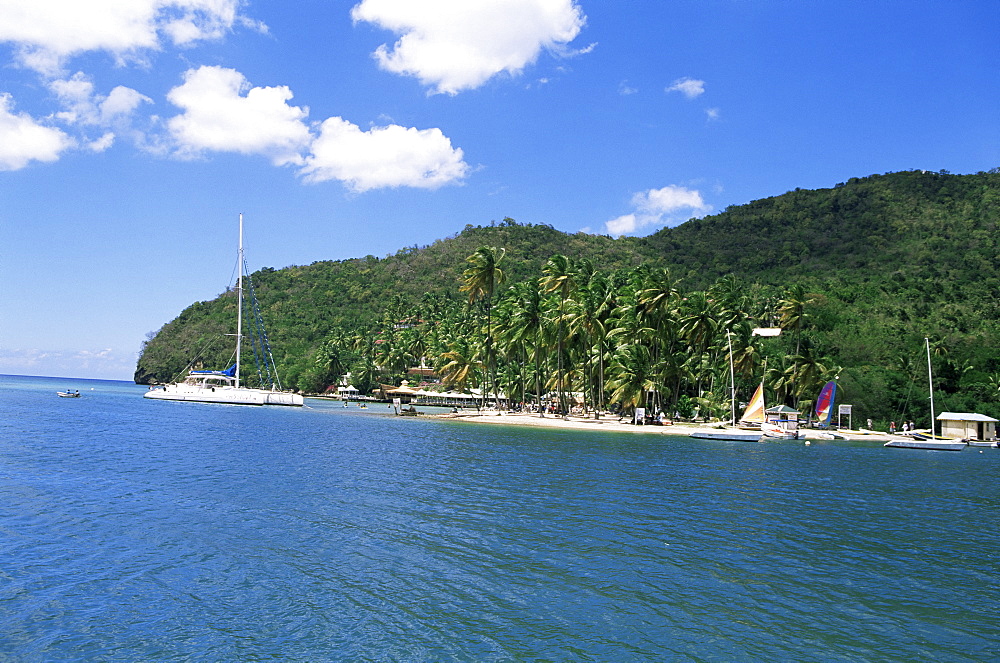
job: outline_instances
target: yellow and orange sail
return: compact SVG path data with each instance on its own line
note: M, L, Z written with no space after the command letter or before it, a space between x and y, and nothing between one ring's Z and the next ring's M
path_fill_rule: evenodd
M763 382L761 382L748 403L740 421L745 424L753 424L758 425L764 422L765 418L765 408L764 401Z

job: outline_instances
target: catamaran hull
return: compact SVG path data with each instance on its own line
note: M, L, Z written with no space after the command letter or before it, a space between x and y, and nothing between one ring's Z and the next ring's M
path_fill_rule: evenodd
M732 441L744 441L755 442L760 440L761 432L740 432L718 431L697 431L688 435L693 438Z
M930 450L961 451L967 446L965 442L957 441L925 439L898 439L892 440L884 444L885 447Z
M183 385L169 385L164 388L151 389L144 394L145 398L160 400L180 401L242 405L269 405L302 406L304 403L302 395L283 392L275 392L256 389L234 388L187 388Z

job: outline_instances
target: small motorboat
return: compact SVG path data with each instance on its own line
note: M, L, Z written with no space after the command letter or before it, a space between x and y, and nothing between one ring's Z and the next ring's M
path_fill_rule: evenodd
M797 429L797 422L794 420L787 421L783 420L779 422L765 422L760 426L764 437L776 439L788 439L795 440L804 439L805 433Z
M68 390L66 391L57 391L57 396L64 398L79 398L81 394L78 390Z

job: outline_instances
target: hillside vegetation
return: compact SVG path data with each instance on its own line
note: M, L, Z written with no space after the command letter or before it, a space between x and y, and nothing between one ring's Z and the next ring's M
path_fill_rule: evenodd
M854 403L856 418L927 420L925 336L933 343L937 409L1000 414L997 239L1000 216L1000 172L966 175L911 171L852 179L831 189L799 190L742 205L638 239L563 233L545 225L521 225L510 219L486 226L468 226L455 236L389 255L257 271L252 276L279 369L287 386L319 392L349 369L358 388L400 380L406 369L421 362L437 367L455 387L493 386L529 401L540 391L584 392L589 405L651 406L728 416L728 344L732 342L742 400L764 376L770 405L779 400L806 408L823 380L838 378L838 402ZM171 381L192 364L223 368L230 359L236 299L232 292L191 305L147 341L134 375L138 383ZM777 340L750 336L752 327L776 325L786 330Z

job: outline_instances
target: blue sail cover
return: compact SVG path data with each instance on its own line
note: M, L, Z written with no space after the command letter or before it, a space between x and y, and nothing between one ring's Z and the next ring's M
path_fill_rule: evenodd
M231 377L235 377L236 367L235 363L224 371L203 370L199 371L190 371L191 374L208 375L221 375Z

